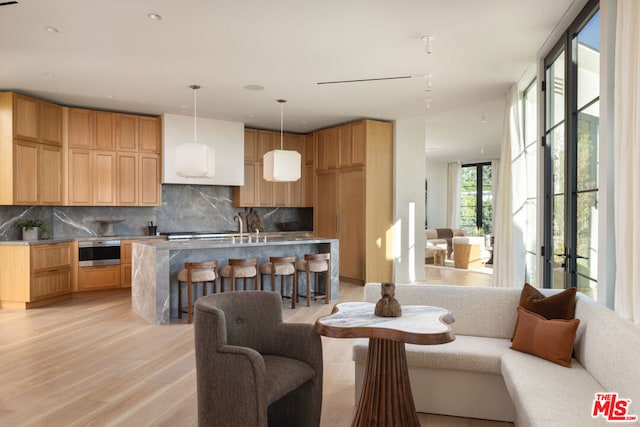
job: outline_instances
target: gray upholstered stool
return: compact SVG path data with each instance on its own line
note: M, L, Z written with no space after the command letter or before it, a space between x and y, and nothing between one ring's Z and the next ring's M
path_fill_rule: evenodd
M269 262L265 263L260 267L261 277L261 289L264 290L264 276L267 275L271 276L271 290L276 292L276 276L280 276L280 293L282 298L290 298L292 301L292 308L295 308L294 301L296 297L297 277L297 273L295 264L297 259L294 255L287 257L270 257ZM292 291L291 295L285 295L285 276L292 276Z
M181 318L183 313L187 313L188 319L188 323L192 323L193 317L193 313L192 309L193 303L193 298L192 289L194 284L202 283L202 296L207 295L207 289L208 283L212 283L212 292L216 294L217 282L217 261L210 261L208 262L185 262L184 269L180 270L178 274L178 317ZM187 297L188 303L186 307L183 307L182 300L182 290L183 284L187 284Z
M300 291L297 284L296 296L292 301L297 301L299 296L306 296L307 306L310 306L310 301L312 297L314 299L321 298L325 298L325 304L328 304L330 299L331 277L331 262L329 253L322 253L318 254L306 254L303 260L298 261L296 265L296 269L305 273L306 277L306 295L300 295ZM319 285L318 281L320 272L325 274L325 294L318 294ZM311 293L311 273L314 273L314 277L313 296ZM292 308L295 308L295 303L292 302ZM299 280L300 275L297 276Z
M246 279L254 279L254 290L259 290L258 265L258 258L249 258L247 259L228 259L228 265L224 266L220 269L221 285L221 291L224 291L224 278L230 278L230 291L236 291L236 279L243 279L243 289L246 290Z

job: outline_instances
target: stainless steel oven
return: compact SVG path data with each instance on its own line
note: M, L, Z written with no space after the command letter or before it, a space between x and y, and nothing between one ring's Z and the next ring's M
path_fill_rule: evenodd
M78 266L81 267L115 265L120 264L120 254L121 244L120 240L91 240L87 241L78 241Z

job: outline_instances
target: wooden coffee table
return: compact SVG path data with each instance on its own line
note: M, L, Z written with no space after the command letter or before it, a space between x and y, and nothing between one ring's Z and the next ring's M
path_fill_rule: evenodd
M321 335L337 338L369 338L368 354L362 392L352 426L420 426L410 386L405 349L405 343L428 345L442 344L453 341L455 337L449 326L454 320L450 312L443 308L430 306L402 306L402 317L379 317L374 315L375 304L364 302L350 302L335 305L332 315L319 318L314 325L314 330Z

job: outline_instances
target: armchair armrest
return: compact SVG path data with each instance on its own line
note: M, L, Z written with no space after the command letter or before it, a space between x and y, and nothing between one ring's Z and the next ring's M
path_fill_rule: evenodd
M277 344L270 353L293 358L304 362L313 367L320 376L322 376L322 345L320 336L314 331L312 324L292 323L281 323L276 329L274 337Z

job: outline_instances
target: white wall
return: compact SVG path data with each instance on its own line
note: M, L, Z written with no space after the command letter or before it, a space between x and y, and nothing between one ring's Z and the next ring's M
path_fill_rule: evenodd
M425 165L424 161L425 149L425 124L424 119L408 119L395 121L394 169L394 282L407 283L425 280L424 257L425 238L424 233L424 189Z
M177 144L194 142L194 121L193 116L184 116L169 114L163 114L163 183L209 185L244 185L244 123L201 118L197 118L197 142L207 145L215 150L215 175L209 178L188 178L179 176L175 172L175 148Z
M448 191L447 187L448 181L447 177L448 165L446 162L438 162L425 160L425 176L428 183L427 208L426 217L428 228L443 228L447 227L447 205Z

